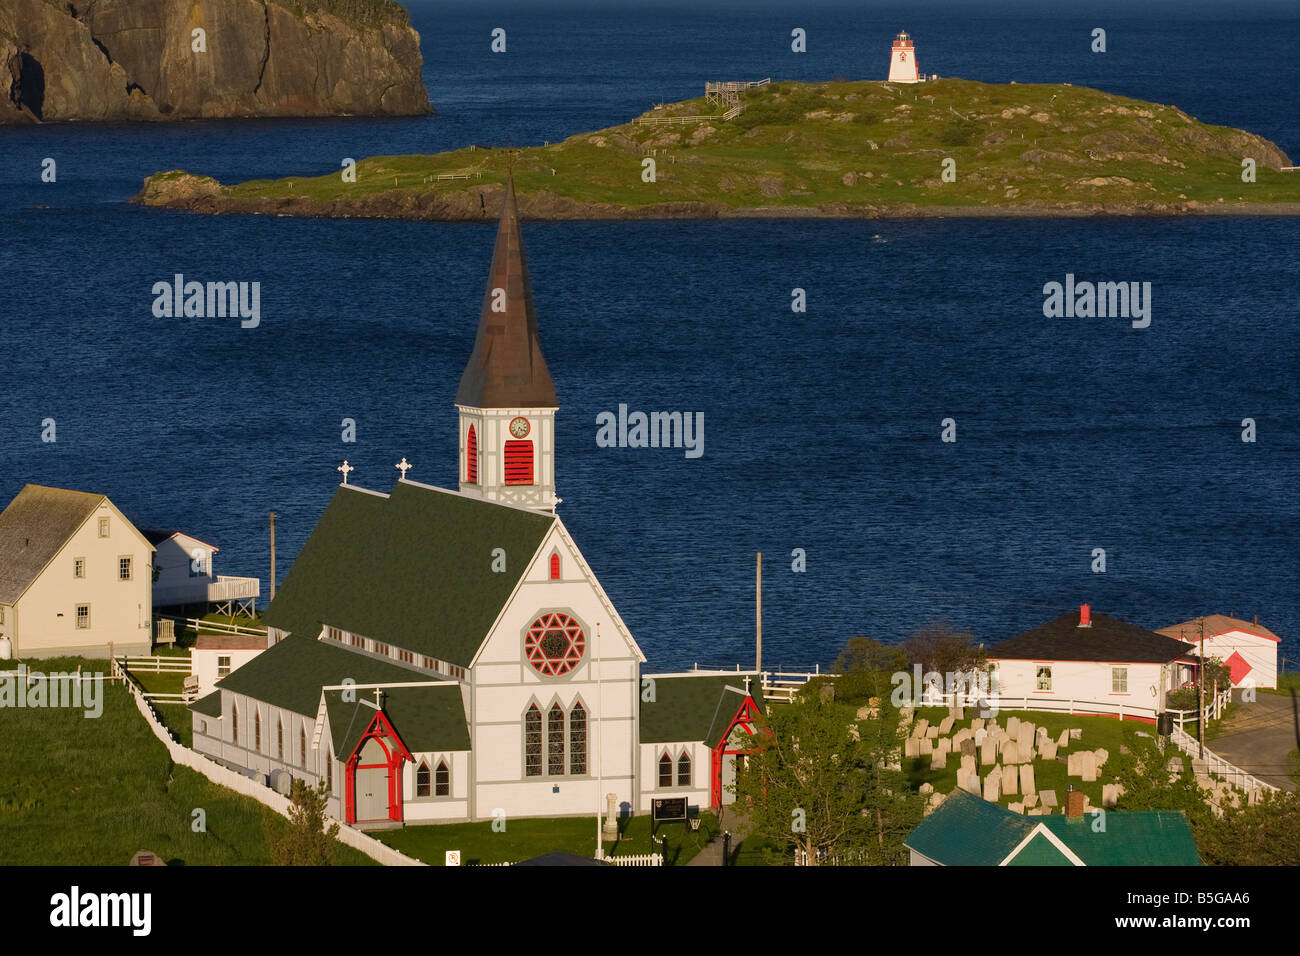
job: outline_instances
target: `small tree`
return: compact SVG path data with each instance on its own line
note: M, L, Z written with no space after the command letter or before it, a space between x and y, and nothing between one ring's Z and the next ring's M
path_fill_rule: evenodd
M921 628L903 642L902 649L911 664L920 664L924 672L935 672L944 675L968 672L983 667L988 655L983 647L978 645L972 632L954 630L945 623L938 623Z
M300 779L295 779L292 784L288 831L283 839L272 844L272 856L278 866L323 866L332 864L333 842L339 831L338 822L330 822L327 828L326 809L330 791L324 782L311 789Z
M834 663L834 671L843 674L854 674L872 672L882 672L887 674L906 669L908 661L905 654L897 647L888 646L877 640L861 636L850 637Z

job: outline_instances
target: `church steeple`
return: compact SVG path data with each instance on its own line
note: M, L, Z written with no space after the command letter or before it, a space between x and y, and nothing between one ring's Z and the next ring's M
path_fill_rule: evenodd
M558 405L555 389L541 351L512 177L508 180L473 350L458 387L456 404L460 412L460 491L552 512L557 501L554 488L554 415Z

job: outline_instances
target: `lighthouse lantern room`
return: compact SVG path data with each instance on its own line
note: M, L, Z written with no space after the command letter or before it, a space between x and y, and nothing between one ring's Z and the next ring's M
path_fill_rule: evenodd
M904 31L899 33L893 43L888 81L900 83L912 83L921 82L921 77L917 63L912 38Z

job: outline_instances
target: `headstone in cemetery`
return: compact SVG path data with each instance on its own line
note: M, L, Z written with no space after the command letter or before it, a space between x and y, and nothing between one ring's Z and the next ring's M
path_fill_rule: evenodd
M1019 775L1017 766L1008 765L1003 767L1003 779L1001 785L1002 792L1006 795L1013 795L1019 793L1018 783Z
M1045 790L1040 792L1039 796L1043 807L1048 810L1052 809L1059 806L1059 801L1055 790Z
M1032 764L1024 764L1019 767L1019 772L1020 792L1026 796L1032 794L1036 793L1035 769Z

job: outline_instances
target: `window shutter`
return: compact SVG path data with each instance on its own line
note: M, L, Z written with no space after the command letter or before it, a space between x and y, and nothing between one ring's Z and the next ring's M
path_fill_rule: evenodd
M506 441L504 455L504 483L508 485L529 485L534 483L533 474L533 441Z

